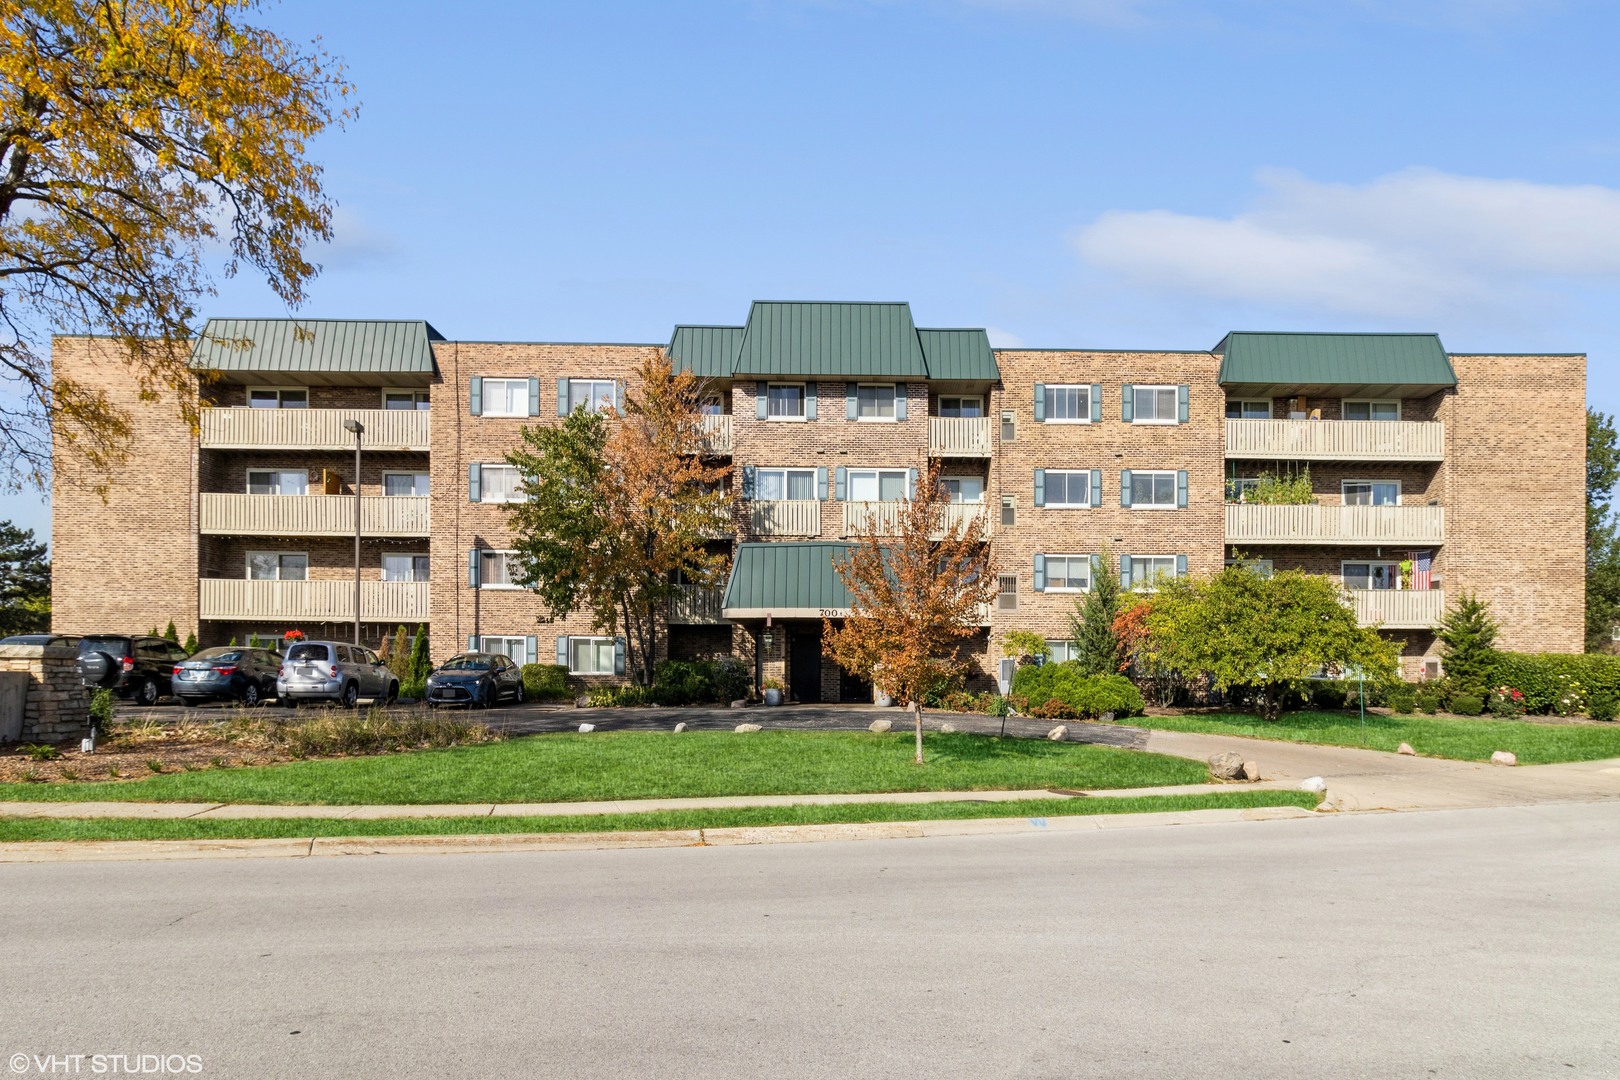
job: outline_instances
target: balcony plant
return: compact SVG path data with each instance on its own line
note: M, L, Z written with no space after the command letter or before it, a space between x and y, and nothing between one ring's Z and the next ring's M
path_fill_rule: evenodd
M1261 473L1253 485L1238 486L1235 481L1228 481L1227 501L1261 505L1308 505L1318 502L1313 492L1309 468L1295 474L1287 475L1272 473Z

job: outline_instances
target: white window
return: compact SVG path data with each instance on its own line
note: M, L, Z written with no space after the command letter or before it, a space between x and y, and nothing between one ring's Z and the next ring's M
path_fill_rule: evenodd
M774 420L799 420L805 418L805 388L803 384L790 384L772 383L767 386L767 418Z
M984 479L979 477L942 477L940 482L947 495L949 503L979 503L983 501L984 487Z
M418 554L385 553L382 557L382 580L402 582L424 582L430 580L428 555Z
M1067 422L1090 423L1090 385L1050 385L1045 386L1045 417L1048 422Z
M891 384L861 384L857 386L856 401L856 415L858 420L891 420L895 418L895 387Z
M249 388L247 393L249 406L256 408L304 409L309 407L308 390L304 388L261 388Z
M849 490L847 498L851 501L878 502L899 502L906 498L907 470L851 470L847 473Z
M942 417L980 417L984 415L984 401L982 396L941 396L938 400L938 415Z
M1225 415L1227 419L1270 419L1272 415L1272 403L1270 399L1228 399L1225 404Z
M252 580L306 580L308 576L308 557L306 553L262 552L247 552L247 577Z
M1045 559L1046 575L1046 590L1050 592L1080 592L1089 590L1091 564L1089 555L1047 555Z
M418 473L410 472L385 472L383 476L383 495L388 496L425 496L429 494L429 474L425 472Z
M430 409L429 393L425 391L395 391L389 390L383 392L383 409L388 410L423 411Z
M1001 525L1006 526L1015 526L1017 517L1016 500L1015 496L1002 496L1001 503Z
M1131 508L1175 508L1177 504L1177 474L1173 471L1148 471L1132 470L1131 475Z
M1016 574L998 575L998 593L996 606L1000 610L1018 610L1018 592L1017 585L1018 579Z
M569 379L568 384L568 408L570 412L583 408L588 411L603 412L611 411L615 405L616 386L614 381L609 379Z
M1347 505L1398 505L1400 501L1400 481L1379 481L1347 480L1342 482L1343 502Z
M614 658L615 648L614 639L610 637L583 637L575 636L568 639L569 670L571 674L592 675L612 675L615 668Z
M481 379L481 415L495 417L525 417L529 415L529 384L527 379L486 378Z
M1177 558L1173 555L1132 555L1131 560L1131 583L1133 587L1150 591L1154 590L1161 579L1174 579L1177 575Z
M1002 442L1013 442L1016 438L1016 414L1011 411L1005 411L1001 413L1000 426L1001 432L1000 436Z
M756 469L756 499L767 501L792 500L799 501L813 501L816 497L816 475L814 469Z
M536 662L535 658L527 656L527 644L525 636L484 636L479 639L479 652L505 655L518 665Z
M519 588L514 578L515 566L515 552L504 550L486 550L480 550L479 581L480 588Z
M1136 385L1133 394L1133 423L1176 423L1178 418L1177 388L1173 386L1148 386Z
M1089 507L1091 503L1090 492L1090 470L1044 470L1044 498L1046 507Z
M1400 420L1400 400L1343 400L1342 405L1342 415L1345 420Z
M1047 663L1061 663L1078 659L1078 646L1073 641L1048 639L1045 641L1047 648Z
M514 465L486 465L480 467L480 501L486 503L503 503L524 501L521 473Z
M1352 590L1393 590L1399 587L1399 562L1383 560L1363 561L1346 561L1341 564L1342 577L1345 588Z
M1273 572L1273 563L1271 559L1228 558L1224 560L1226 567L1243 567L1248 569L1263 578L1270 577Z
M308 473L303 470L249 470L247 474L247 493L258 495L306 495L308 487Z

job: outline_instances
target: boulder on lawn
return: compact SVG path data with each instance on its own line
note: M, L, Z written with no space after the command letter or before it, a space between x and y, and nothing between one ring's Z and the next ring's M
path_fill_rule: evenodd
M595 731L595 725L591 723L581 723L578 728L579 733L589 733Z
M1235 752L1228 751L1211 755L1208 759L1208 767L1213 778L1217 780L1234 780L1241 779L1243 771L1244 763L1242 756Z
M733 732L742 733L746 733L757 732L762 730L760 725L749 723L737 724Z
M1407 743L1403 741L1398 745L1397 754L1407 756L1415 756L1415 750Z
M1300 789L1305 791L1317 793L1325 792L1327 786L1325 780L1320 776L1313 776L1301 782Z
M1517 760L1515 753L1504 751L1495 751L1491 756L1490 760L1493 765L1516 766Z
M1258 763L1253 761L1244 761L1242 769L1243 778L1249 781L1257 781L1261 779Z
M673 733L681 733L687 730L687 726L686 722L678 722L673 729Z
M892 729L892 722L887 719L879 719L874 721L869 725L868 730L873 733L889 733Z
M940 725L939 732L943 734L954 733L958 732L959 728L954 724L949 722L945 722Z
M1052 741L1066 741L1068 734L1068 730L1066 726L1060 725L1051 729L1048 733L1047 738Z

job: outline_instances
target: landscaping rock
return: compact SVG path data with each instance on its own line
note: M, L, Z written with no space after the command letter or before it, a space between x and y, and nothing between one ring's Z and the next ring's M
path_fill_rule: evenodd
M1217 780L1236 780L1242 777L1244 763L1241 754L1229 751L1211 755L1208 759L1208 764L1212 777Z
M578 731L581 733L589 733L595 731L595 725L591 723L583 723L579 725Z
M738 733L744 733L757 732L762 730L760 724L744 723L736 726L733 730Z
M734 709L738 709L747 707L749 703L747 699L738 699L730 702L730 708Z
M678 722L673 729L673 733L681 733L687 730L687 724L684 722Z
M1257 781L1261 779L1258 763L1253 761L1245 761L1242 768L1243 778L1249 781Z
M1052 741L1066 741L1068 734L1068 730L1066 726L1060 725L1051 729L1046 737Z
M881 719L873 721L869 726L868 731L875 733L889 733L892 729L892 722L887 719Z
M1504 751L1495 751L1491 756L1490 760L1493 765L1516 766L1517 760L1515 753Z
M576 707L581 708L589 707L589 700L587 695L582 694L577 696L574 703Z
M1327 786L1325 780L1319 776L1313 776L1301 782L1300 789L1305 791L1319 793L1325 792Z
M1398 747L1397 751L1398 755L1415 756L1415 751L1407 742L1401 742Z
M939 731L943 734L955 733L961 730L954 724L949 722L945 722L940 725Z
M1111 711L1100 714L1099 719L1100 722L1113 722L1115 719L1115 713Z

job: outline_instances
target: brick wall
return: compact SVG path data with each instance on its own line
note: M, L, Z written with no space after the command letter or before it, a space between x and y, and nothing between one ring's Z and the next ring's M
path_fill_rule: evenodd
M28 681L19 742L38 742L53 743L81 738L89 733L89 692L82 684L77 671L77 649L37 646L0 645L0 672L13 672L25 675Z

